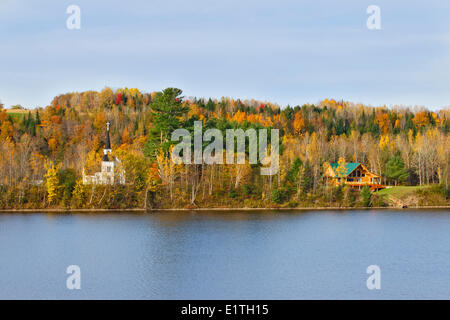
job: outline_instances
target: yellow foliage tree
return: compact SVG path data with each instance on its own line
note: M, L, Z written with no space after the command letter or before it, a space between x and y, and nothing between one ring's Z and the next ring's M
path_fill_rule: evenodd
M106 126L105 124L107 120L106 115L104 112L100 112L96 114L93 125L97 133L100 133L104 131Z
M429 123L428 113L424 111L420 112L418 112L412 120L413 122L418 128L428 125Z
M246 113L239 110L234 114L234 115L232 119L237 122L240 123L244 122L246 119Z
M383 133L386 134L388 133L390 128L390 124L389 115L386 113L378 112L376 116L376 121L378 124Z
M44 176L46 179L46 186L48 197L48 204L52 204L55 199L57 195L58 182L57 173L57 169L53 163L52 161L48 160L45 163L45 167L47 171L45 175Z
M48 142L48 145L51 152L54 153L57 149L58 145L58 141L54 138L50 138Z
M338 161L338 167L336 169L336 173L339 179L345 177L347 170L346 166L346 162L344 158L342 157L340 157Z
M390 139L389 141L389 136L387 135L383 135L380 137L379 148L382 150L388 147L389 145Z
M13 128L12 124L8 121L5 121L1 124L0 129L0 139L3 140L4 140L9 137L12 137L13 133Z
M126 127L125 128L122 135L122 143L125 144L129 144L131 143L131 139L130 138L129 133Z
M305 126L305 122L302 116L301 112L297 112L295 115L293 123L294 132L297 134L300 134L304 128Z
M78 179L75 185L72 196L72 204L77 208L82 208L86 201L86 197L85 188L81 179Z

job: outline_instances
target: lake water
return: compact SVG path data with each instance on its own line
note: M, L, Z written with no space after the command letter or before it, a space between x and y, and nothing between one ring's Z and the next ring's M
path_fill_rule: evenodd
M300 212L291 211L237 212L164 212L148 214L0 214L0 298L7 299L27 298L40 299L291 299L361 299L450 298L450 214L448 210L372 210L368 211L322 211ZM81 270L81 290L66 289L66 267L77 264ZM366 269L369 265L378 265L381 270L381 290L368 290Z

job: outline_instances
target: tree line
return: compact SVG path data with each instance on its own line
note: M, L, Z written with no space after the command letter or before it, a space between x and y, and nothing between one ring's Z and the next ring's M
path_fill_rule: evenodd
M274 103L223 97L219 99L190 97L184 97L180 89L168 88L160 92L143 93L136 89L123 88L115 90L106 88L99 92L93 91L68 93L56 96L47 107L28 110L16 107L6 110L0 103L0 208L35 208L58 207L85 208L125 208L218 207L319 206L342 205L349 206L386 205L377 195L341 186L336 187L325 185L322 177L326 164L339 161L363 163L369 170L383 177L383 183L393 185L435 185L441 203L448 204L450 109L433 111L420 107L376 107L344 101L325 99L314 104L281 107ZM186 128L192 131L194 121L203 121L203 128L232 129L280 129L280 168L276 176L260 176L258 165L247 164L174 164L170 158L170 151L173 146L169 136L176 128ZM111 135L114 155L121 160L126 173L126 185L102 186L82 185L80 172L92 173L99 170L105 137L105 124L108 120L112 122Z

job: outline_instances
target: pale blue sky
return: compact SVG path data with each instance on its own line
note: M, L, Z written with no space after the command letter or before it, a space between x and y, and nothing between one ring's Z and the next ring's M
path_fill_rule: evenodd
M58 94L91 89L100 90L104 87L135 87L148 92L171 86L181 88L186 96L252 98L276 102L283 106L317 102L325 97L377 105L423 105L433 109L450 105L450 1L378 0L326 0L305 1L283 0L231 0L223 1L201 0L141 0L114 1L108 0L0 0L0 100L7 106L18 104L28 107L45 106ZM366 29L366 9L371 3L381 7L381 30L374 31ZM81 7L81 30L68 30L66 9L71 3Z

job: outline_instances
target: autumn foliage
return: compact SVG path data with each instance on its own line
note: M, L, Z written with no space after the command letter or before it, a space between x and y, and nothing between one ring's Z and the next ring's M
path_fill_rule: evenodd
M0 208L74 207L97 208L231 206L243 207L340 205L346 199L354 199L353 190L334 191L323 184L322 175L329 163L339 162L341 168L347 162L361 162L371 171L383 177L383 183L414 185L440 184L447 191L449 178L449 153L450 109L431 111L424 108L399 107L375 107L330 99L311 104L281 107L268 101L244 100L228 98L208 99L181 96L181 90L171 90L176 94L168 98L161 92L144 93L135 88L105 89L100 92L91 91L62 94L55 97L48 107L17 112L0 108ZM192 130L193 121L202 121L205 128L217 128L222 131L231 128L280 128L281 151L279 172L274 176L260 176L258 166L242 165L176 165L168 157L170 133L176 126ZM80 181L82 171L91 174L99 170L104 143L105 123L108 119L112 123L111 134L114 155L121 159L126 170L127 182L125 186L85 186ZM444 195L439 202L448 203L448 198ZM372 196L371 204L377 199Z

